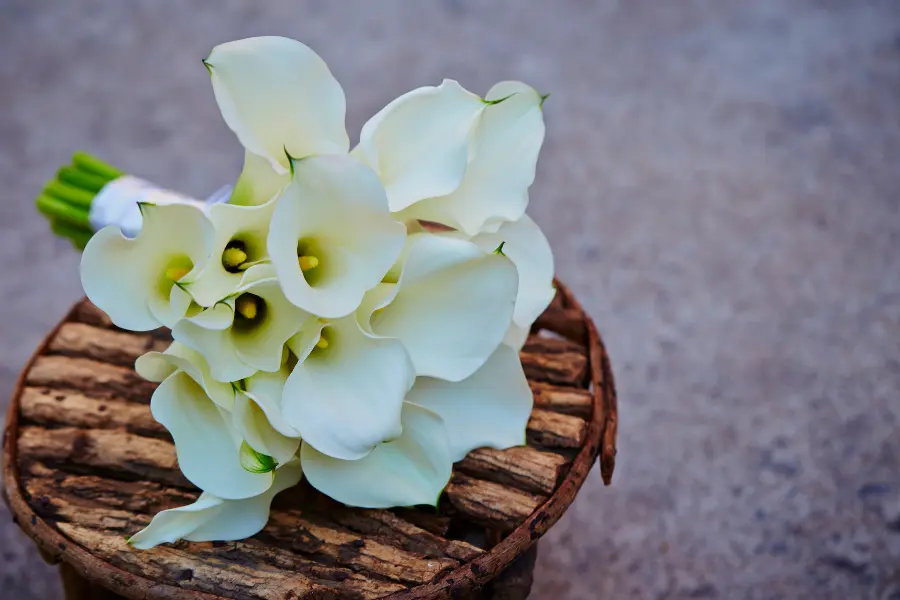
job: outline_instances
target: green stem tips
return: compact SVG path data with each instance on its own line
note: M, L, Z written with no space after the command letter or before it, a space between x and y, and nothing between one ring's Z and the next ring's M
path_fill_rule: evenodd
M93 233L89 218L90 207L96 194L111 181L125 175L122 171L87 153L79 151L72 155L72 164L61 167L54 178L47 183L35 202L37 210L50 221L51 229L56 235L69 239L77 249L82 250Z

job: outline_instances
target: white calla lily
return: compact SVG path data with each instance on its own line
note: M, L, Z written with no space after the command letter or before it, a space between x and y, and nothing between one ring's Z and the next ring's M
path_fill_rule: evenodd
M503 82L494 86L486 96L488 103L474 128L469 141L468 160L465 176L460 185L444 195L431 197L415 204L399 215L401 221L415 218L444 224L462 231L471 236L483 231L495 231L502 223L517 220L523 215L528 203L528 189L534 180L538 156L544 138L545 130L541 106L544 99L534 89L520 82Z
M171 327L186 314L191 304L191 297L175 284L183 278L191 278L204 267L210 255L214 234L213 225L197 207L181 204L164 205L142 205L143 224L138 235L132 239L125 238L117 226L109 226L102 229L92 237L85 248L81 262L81 280L86 296L107 314L117 326L134 331L147 331L163 326Z
M518 331L509 331L509 339L513 342L524 341L531 326L551 302L556 292L553 282L554 272L554 260L550 245L540 228L528 215L523 215L518 221L506 223L495 233L484 233L473 237L471 241L485 251L490 251L502 245L502 251L516 266L519 276L519 282L513 321ZM521 348L521 344L513 347Z
M508 346L518 351L521 351L527 341L530 334L530 327L522 327L517 325L514 320L504 337L503 343Z
M316 154L345 154L350 146L344 125L346 105L343 91L323 60L312 50L298 41L276 36L265 36L233 41L216 46L204 61L210 73L215 96L224 120L249 152L268 160L274 171L285 174L290 168L287 155L300 158Z
M286 366L275 373L259 372L242 382L242 390L236 394L233 413L235 427L250 447L257 452L274 458L277 463L283 464L296 454L300 444L299 433L284 420L281 407L283 388L290 371Z
M273 480L272 472L250 472L241 466L241 437L232 424L232 415L217 406L208 396L201 386L185 373L177 371L164 380L155 391L151 399L151 410L154 418L170 432L175 443L179 467L184 475L196 486L220 498L229 499L241 499L259 495L269 489Z
M406 228L390 216L384 190L376 175L365 165L347 156L317 156L295 162L293 180L276 202L268 239L268 251L285 295L294 305L324 318L339 318L351 313L358 307L366 291L376 286L402 251Z
M211 250L211 258L203 269L194 276L185 278L180 282L182 286L200 306L209 307L235 292L240 285L249 267L268 259L266 240L275 204L274 197L264 204L252 206L241 206L222 203L210 205L207 216L214 226L215 232Z
M243 169L236 183L229 199L229 204L243 206L252 206L266 203L281 191L290 182L290 172L280 170L276 171L272 164L267 158L255 154L249 150L245 150L245 160Z
M512 320L518 279L514 265L503 255L484 252L471 242L447 236L420 234L413 239L397 284L383 284L375 289L357 314L363 328L377 336L399 339L409 353L418 375L457 381L467 378L483 365L501 342Z
M452 470L452 453L443 421L436 413L405 401L402 412L402 434L395 439L379 445L366 456L357 460L342 460L325 455L304 441L300 454L304 472L310 484L321 492L344 504L367 508L384 508L427 504L434 506L450 478Z
M302 470L297 459L276 470L272 486L261 494L240 500L225 500L205 491L193 504L163 511L154 516L149 525L129 538L128 543L136 549L148 549L164 543L173 543L180 539L196 542L213 541L232 541L251 537L263 529L268 521L272 501L275 495L297 484L302 477Z
M288 423L284 417L282 405L284 388L286 381L292 370L290 366L286 364L279 371L271 373L261 371L244 381L245 387L243 393L256 403L265 415L272 428L283 436L290 438L300 438L299 432Z
M500 345L483 366L469 377L459 382L451 382L425 377L419 377L407 397L407 401L425 407L442 417L448 433L453 462L461 460L473 449L484 447L502 449L525 444L525 430L532 411L533 396L520 362L517 351L505 345Z
M301 326L310 316L286 300L270 264L252 266L245 275L244 284L223 304L233 310L234 319L228 328L212 328L198 318L181 320L173 330L173 338L202 354L209 364L213 377L221 381L237 381L250 376L257 371L277 372L283 363L283 345Z
M440 86L419 88L397 98L369 120L362 128L359 144L351 153L370 166L379 176L384 184L392 212L400 211L422 199L449 194L459 186L466 171L469 135L473 125L487 105L480 97L464 89L455 81L447 79Z
M395 339L380 339L362 331L354 315L333 321L311 320L287 343L299 360L285 384L281 406L284 419L307 443L326 455L346 460L360 459L368 454L379 444L397 437L401 433L400 418L402 403L415 378L414 368L401 342Z
M231 384L215 380L212 376L208 363L200 353L176 341L171 344L164 352L151 351L139 357L135 363L135 370L143 378L153 382L161 382L180 369L197 382L213 402L220 407L230 411L234 405L235 393Z
M248 445L256 452L273 458L278 465L290 459L299 449L300 441L298 437L287 437L276 431L269 421L266 413L251 395L239 391L236 396L232 414L234 427Z

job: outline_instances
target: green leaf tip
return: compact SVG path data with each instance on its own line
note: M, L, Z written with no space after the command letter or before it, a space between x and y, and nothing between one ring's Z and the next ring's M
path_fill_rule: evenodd
M204 66L210 75L211 77L213 73L213 66L208 62L206 58L201 59L201 60Z
M246 441L243 441L240 448L239 455L241 466L248 472L260 474L273 471L277 466L277 461L272 457L258 452L249 446Z
M505 252L503 250L505 246L506 242L507 241L502 241L499 245L493 252L496 255L506 256Z
M283 146L284 153L288 160L290 169L290 173L293 178L294 172L294 162L300 159L291 155L286 146Z
M145 210L149 207L153 207L158 206L154 203L150 202L137 202L138 207L141 214L143 217L145 214Z
M541 95L541 99L539 105L540 108L542 108L544 103L551 95L551 93L547 93L543 95Z
M482 99L482 102L487 105L494 105L499 104L513 96L517 94L515 93L509 95L499 99L494 100L490 100Z

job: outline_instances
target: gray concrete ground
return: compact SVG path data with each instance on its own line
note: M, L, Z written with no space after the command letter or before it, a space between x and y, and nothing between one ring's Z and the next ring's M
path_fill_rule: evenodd
M235 176L242 153L220 119L200 60L216 42L265 33L291 35L311 45L327 60L347 92L351 133L388 100L413 87L451 77L482 93L497 79L520 78L553 95L546 105L548 135L530 208L554 245L560 275L577 291L610 345L621 397L620 459L614 487L605 490L595 472L568 514L542 542L535 599L646 598L900 598L900 198L900 4L895 1L784 0L481 2L465 0L434 2L156 2L3 0L0 4L0 171L0 253L2 257L0 387L4 395L40 337L80 295L76 253L50 237L30 200L73 149L86 148L140 175L199 196ZM51 572L3 512L0 516L0 598L53 600L60 594Z

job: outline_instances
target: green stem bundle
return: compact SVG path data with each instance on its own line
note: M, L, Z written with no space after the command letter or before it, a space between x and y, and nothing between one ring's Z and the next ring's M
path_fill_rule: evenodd
M94 198L99 191L111 181L125 175L122 171L87 153L79 151L72 156L72 164L61 167L53 180L48 182L36 200L36 207L50 222L52 231L57 235L69 239L78 250L82 250L93 233L89 219L89 211Z

